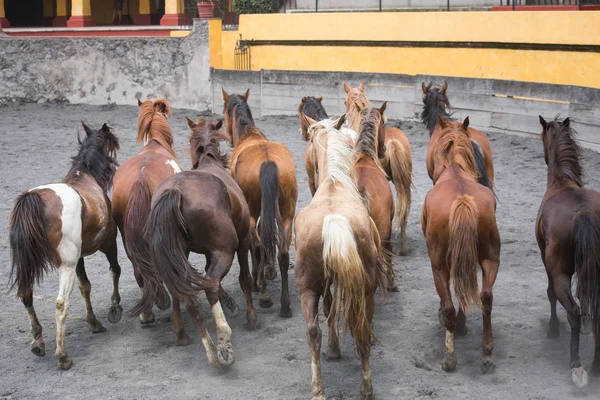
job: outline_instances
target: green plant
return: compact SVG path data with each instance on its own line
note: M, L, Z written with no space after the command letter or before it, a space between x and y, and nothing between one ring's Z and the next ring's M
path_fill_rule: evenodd
M268 13L274 13L278 12L283 0L234 0L234 5L233 3L234 11L238 14Z

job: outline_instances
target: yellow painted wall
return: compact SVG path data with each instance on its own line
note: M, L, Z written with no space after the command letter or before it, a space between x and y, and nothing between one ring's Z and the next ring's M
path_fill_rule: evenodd
M478 41L600 45L600 11L541 11L537 12L484 12L328 13L241 15L239 31L221 31L220 20L210 21L211 64L214 68L233 69L235 44L241 34L244 39L269 40L375 40L432 41ZM408 48L397 48L317 46L313 47L287 46L256 46L251 48L252 70L268 69L371 72L407 74L425 74L477 78L501 79L586 86L600 89L600 53L486 49Z

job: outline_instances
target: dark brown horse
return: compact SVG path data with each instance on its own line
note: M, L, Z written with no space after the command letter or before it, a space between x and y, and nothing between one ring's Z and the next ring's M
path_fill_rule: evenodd
M348 328L355 340L361 361L362 377L360 392L361 399L374 399L371 379L370 358L371 342L374 338L372 331L372 321L374 313L374 296L377 286L384 291L387 285L385 268L380 258L380 241L377 229L356 186L354 174L354 158L346 136L338 130L345 120L343 115L335 124L316 123L310 126L309 133L317 154L320 182L311 203L298 214L295 221L296 254L295 275L301 298L302 312L307 325L307 338L312 357L312 399L325 399L320 360L321 356L321 332L318 319L319 300L323 296L323 306L329 329L329 343L327 355L331 359L339 359L341 355L337 330L344 311L344 334Z
M392 192L385 173L380 163L381 156L384 152L385 119L383 114L388 103L384 102L380 109L374 108L364 108L361 112L361 121L359 126L358 137L354 150L355 156L355 177L358 189L368 201L369 214L377 227L384 251L384 258L388 273L388 290L397 291L392 263L392 223L394 216L394 201Z
M118 140L106 125L95 132L83 123L86 136L83 141L79 141L79 152L72 160L71 168L61 183L39 186L21 194L16 200L10 219L10 247L12 256L11 289L16 287L29 316L33 338L30 350L37 356L45 356L45 343L40 325L33 304L33 285L41 281L44 274L58 267L59 277L59 292L56 302L56 353L59 369L70 369L73 360L67 355L65 344L66 322L70 305L69 298L77 275L80 290L86 305L86 319L93 333L106 331L95 315L91 303L91 285L85 272L84 257L100 251L105 254L109 262L113 280L112 304L108 316L120 314L122 309L119 303L118 282L121 270L117 260L116 227L111 216L111 203L107 195L117 166L114 156L119 148Z
M266 308L271 307L273 303L266 286L267 268L269 272L268 278L276 278L275 262L277 252L282 284L280 317L292 317L288 285L289 249L292 238L292 226L298 194L294 163L291 153L283 144L269 141L255 125L247 100L249 95L249 90L243 95L229 95L222 89L226 130L233 147L230 169L231 174L242 190L248 203L250 214L250 227L252 234L253 277L260 291L259 305Z
M134 275L139 287L144 287L144 281L155 280L151 285L156 291L152 295L160 309L168 309L170 300L162 285L155 284L157 279L150 264L149 254L150 250L146 239L143 234L150 210L152 195L158 184L168 177L181 171L173 146L173 133L166 119L171 116L170 106L164 98L153 101L138 102L139 110L137 144L145 143L139 154L129 159L120 166L114 178L112 200L112 214L120 230L126 252L133 265ZM140 310L139 304L132 309L132 314L139 314L141 323L145 324L155 322L151 303L146 309Z
M396 128L385 126L384 151L380 156L380 161L388 178L394 185L397 195L395 210L397 229L400 233L400 245L399 254L407 254L406 235L406 230L412 195L412 158L410 144L404 132ZM361 80L358 87L352 89L344 82L344 87L346 94L345 102L349 127L353 130L358 130L361 119L360 114L363 109L368 108L370 104L365 91L364 84Z
M481 368L484 373L495 369L495 360L492 354L493 340L491 317L493 298L492 289L498 272L501 242L495 218L496 202L492 190L477 181L478 174L473 143L468 133L468 116L460 126L440 120L440 132L435 154L436 175L438 179L425 198L422 214L422 227L426 240L436 288L440 299L440 317L446 329L446 354L442 364L443 370L452 371L456 366L456 357L454 349L454 336L466 334L466 316L475 302L483 312L483 330ZM451 281L460 307L457 316L452 300L450 285ZM483 286L480 294L478 289L477 264L481 265Z
M456 126L460 126L460 122L451 120L451 115L447 111L451 106L446 93L448 85L445 80L440 88L434 87L432 82L428 85L422 82L422 90L424 94L423 100L424 106L421 115L421 120L429 131L430 137L426 160L428 173L434 184L437 180L439 176L434 174L435 167L435 152L439 142L442 129L440 125L440 121L456 124ZM493 189L494 171L491 147L489 141L484 133L476 129L469 127L467 132L473 143L474 152L478 173L478 181L483 185ZM486 173L482 172L486 169Z
M547 293L550 304L551 316L548 337L554 338L559 336L559 323L556 312L557 299L565 308L571 328L570 355L570 364L574 384L579 387L585 387L588 382L588 377L579 357L579 343L580 331L584 326L583 321L591 322L595 338L595 350L591 373L600 377L600 193L583 187L582 168L580 161L580 150L568 117L562 122L557 119L547 122L540 116L540 122L543 128L541 136L544 149L544 157L548 167L547 180L547 188L538 213L536 224L536 236L548 277L548 286ZM577 285L576 295L579 301L579 306L571 293L571 283L575 272Z
M248 329L255 329L258 324L252 301L252 282L248 261L251 238L249 224L249 210L242 192L226 170L229 160L227 155L220 152L219 144L225 137L218 131L222 124L222 120L215 124L201 119L196 123L187 120L193 130L190 139L193 170L179 173L164 180L154 192L148 224L152 262L157 274L173 296L174 321L173 326L177 345L187 345L190 339L184 330L179 301L185 301L186 308L193 320L200 335L210 363L219 370L226 368L234 362L233 348L230 341L232 331L225 318L219 297L220 280L228 273L237 252L240 269L239 281L246 297ZM217 328L218 343L216 347L205 327L203 314L196 296L199 291L205 291L212 310ZM190 252L206 255L206 274L200 273L189 264L188 257ZM145 285L143 291L155 292Z

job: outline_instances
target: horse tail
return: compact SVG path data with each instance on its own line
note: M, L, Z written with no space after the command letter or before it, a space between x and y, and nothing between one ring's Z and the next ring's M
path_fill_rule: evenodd
M135 183L132 190L127 204L125 209L123 222L124 232L124 242L127 253L137 274L141 276L143 281L142 294L140 299L130 312L130 316L136 316L151 309L158 299L164 299L167 294L161 282L151 261L150 250L150 246L147 238L144 233L151 207L152 193L148 180L142 178Z
M17 287L19 297L24 298L31 294L35 283L40 283L44 275L61 262L58 252L51 243L44 224L45 216L45 204L39 193L34 191L21 193L17 198L9 220L10 249L12 257L12 266L9 280L11 284L9 291Z
M322 231L324 276L326 282L333 282L333 299L331 307L337 311L332 314L337 316L336 324L339 324L341 317L341 309L344 308L344 335L348 328L356 342L359 353L363 354L369 347L373 336L370 323L367 317L366 293L366 286L367 276L358 250L358 246L349 221L346 217L339 214L329 214L324 219Z
M473 302L482 310L481 300L479 296L477 272L478 256L478 224L479 212L472 196L464 195L457 198L452 204L449 219L449 243L447 253L447 262L450 267L450 273L456 295L461 309L467 314L471 312Z
M148 221L148 234L150 238L150 250L152 257L152 262L158 275L173 296L180 298L193 297L200 291L208 289L212 284L210 280L191 266L188 260L187 242L188 238L188 231L185 219L182 212L183 192L178 188L171 188L164 191L157 199L152 208Z
M396 140L391 140L387 145L387 150L389 159L391 174L391 178L397 193L397 201L395 205L396 229L400 231L403 242L405 237L407 220L410 209L411 201L412 173L412 159L410 151L404 147L400 141Z
M485 162L485 158L483 152L479 143L475 140L471 140L473 145L474 155L475 160L478 174L478 183L487 187L493 191L493 185L488 173Z
M260 168L261 206L261 212L259 228L259 233L261 245L261 266L270 265L274 265L279 245L283 240L279 237L283 231L282 227L283 223L279 208L279 196L280 192L278 170L277 165L272 161L264 161Z
M591 316L595 336L600 334L600 221L596 215L590 210L585 210L577 213L574 218L574 224L572 240L573 240L575 272L577 272L578 281L576 294L579 300L582 314Z

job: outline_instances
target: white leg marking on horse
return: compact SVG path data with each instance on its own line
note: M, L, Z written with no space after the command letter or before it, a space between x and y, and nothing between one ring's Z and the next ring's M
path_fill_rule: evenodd
M181 168L175 160L169 160L165 162L169 165L173 168L175 174L182 172Z
M446 348L446 353L450 354L454 353L454 333L450 332L451 331L446 330L446 338L445 342Z
M229 341L231 337L231 329L227 322L221 306L220 301L217 301L212 307L213 316L214 316L217 329L218 338L220 343Z

